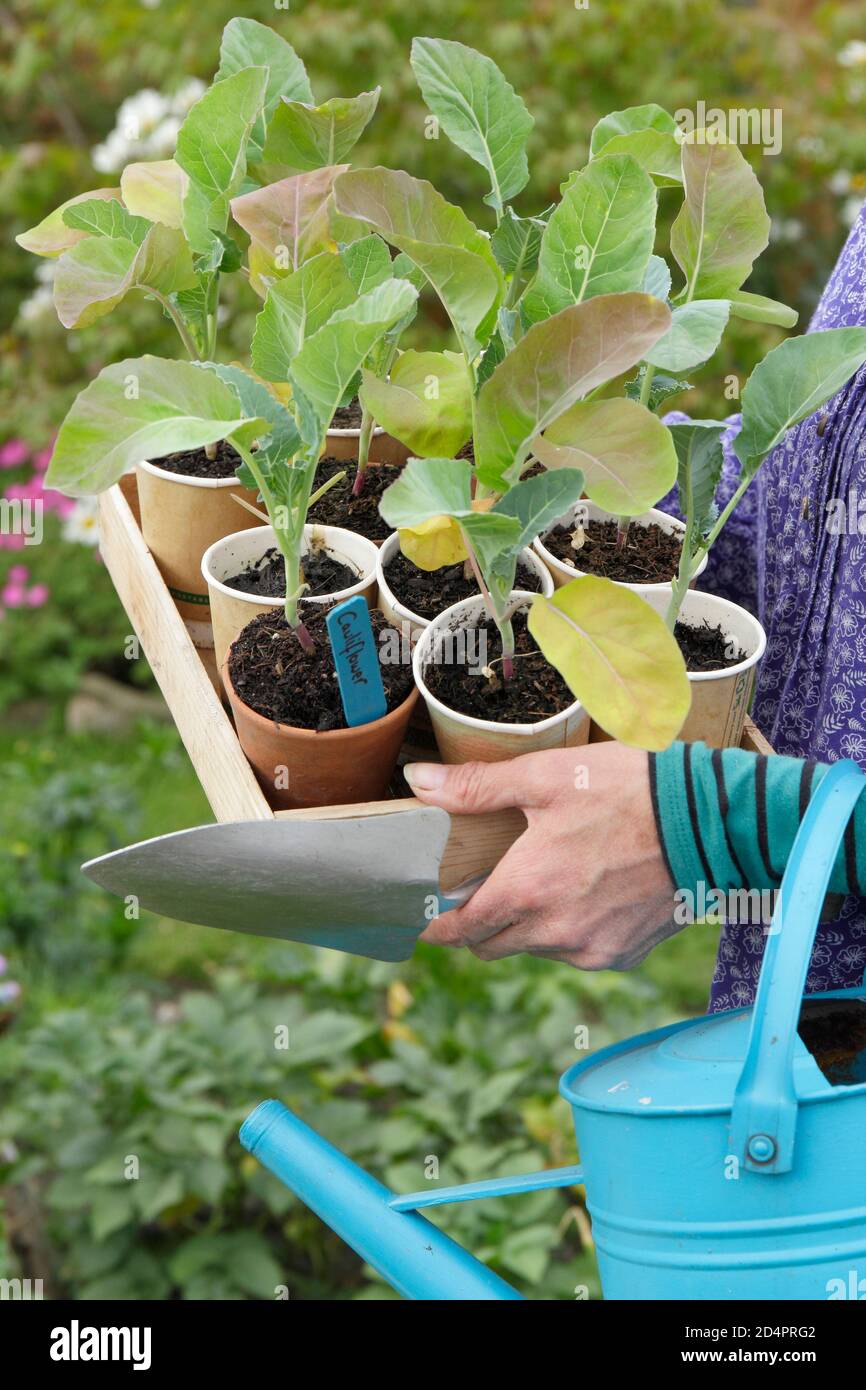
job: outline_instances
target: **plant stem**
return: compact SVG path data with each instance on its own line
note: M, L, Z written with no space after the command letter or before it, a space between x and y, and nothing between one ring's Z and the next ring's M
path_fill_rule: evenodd
M191 360L196 361L201 360L197 347L192 338L182 317L179 312L166 296L155 290L149 289L149 293L158 300L173 323Z
M360 495L363 489L368 463L371 439L374 426L374 420L372 414L366 407L362 407L362 420L359 435L358 466L351 494L356 497Z
M645 366L645 373L640 395L640 404L648 407L651 393L652 383L655 375L656 369L647 363Z
M503 654L503 679L508 680L513 674L514 639L511 617L511 610L507 609L504 614L499 611L492 595L484 580L478 559L464 529L461 526L461 533L468 560L489 616L499 630Z
M204 446L204 450L206 457L209 461L215 461L217 457L218 441L209 443Z
M309 497L308 510L324 495L332 488L345 480L346 476L346 470L341 470L333 475Z
M617 520L616 549L619 553L624 550L627 542L631 518L627 516L620 516Z

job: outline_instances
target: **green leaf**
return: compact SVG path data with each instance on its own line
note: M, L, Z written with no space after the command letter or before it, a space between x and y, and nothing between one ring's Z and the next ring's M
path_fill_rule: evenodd
M648 103L608 114L598 122L591 133L590 146L591 157L596 158L612 140L625 135L648 130L654 130L669 134L675 134L678 129L673 117L660 106L654 103Z
M564 467L556 471L538 474L515 484L494 505L491 514L513 517L520 521L521 529L515 543L518 549L528 545L579 499L584 489L584 476L580 468Z
M658 418L643 406L628 399L613 399L577 403L551 425L543 437L534 441L534 452L547 468L580 468L584 472L586 493L596 504L612 514L635 516L645 512L670 490L676 478L676 453L669 431Z
M669 427L677 455L677 482L680 507L684 515L690 519L701 535L707 535L716 517L715 496L723 469L724 457L721 437L725 429L723 421L701 420L673 425Z
M47 485L75 497L99 493L114 484L129 469L142 460L213 443L250 424L254 431L265 433L266 421L245 419L236 394L212 372L189 363L144 356L108 365L78 396L60 428L46 480Z
M123 238L88 237L59 258L54 283L54 300L60 322L67 328L85 327L107 314L133 289L152 289L165 296L193 286L196 280L190 253L182 234L160 224L153 224L140 246Z
M651 411L657 412L665 400L693 389L691 383L656 372L651 383L649 398L646 404ZM626 383L624 389L627 398L639 401L641 396L647 368L642 365L637 375Z
M389 381L381 380L368 371L363 371L360 398L375 420L419 457L434 456L453 457L472 435L472 388L463 355L447 352L419 352L410 350L403 353L392 366Z
M670 249L687 280L687 300L729 298L739 289L751 271L753 262L768 244L770 220L766 212L762 190L754 172L736 145L709 139L709 132L697 131L687 137L681 148L685 198L671 229Z
M381 87L351 98L336 97L319 106L283 99L277 107L268 129L263 158L267 171L281 176L313 170L345 161L375 113Z
M669 299L672 282L672 277L670 269L662 257L651 254L641 287L643 291L665 302Z
M348 166L337 165L279 181L266 187L234 198L231 204L232 216L248 234L252 242L249 255L251 279L254 288L264 296L268 284L296 270L303 262L325 250L336 250L329 219L329 206L335 179Z
M417 291L407 281L391 279L361 297L347 307L336 311L327 324L307 338L292 362L290 380L311 405L321 427L322 441L335 411L374 345L392 327L407 314L417 300Z
M400 278L409 278L393 266L389 250L385 242L377 235L369 234L340 248L340 256L357 295L362 295L393 276ZM422 285L415 285L420 289Z
M33 254L49 258L57 257L81 241L88 233L70 226L65 220L65 211L77 205L101 199L119 201L121 197L121 188L105 188L79 194L63 203L39 223L25 232L19 234L14 238L17 244Z
M92 198L83 200L64 210L63 219L67 226L83 231L89 235L126 239L139 246L152 226L150 220L130 214L117 200Z
M547 215L536 217L519 217L508 205L504 210L502 220L491 236L491 248L502 270L518 283L536 270L541 239L547 223Z
M535 437L585 394L640 362L671 324L670 310L659 301L641 293L599 296L568 308L529 329L481 389L477 398L475 448L478 475L483 484L501 490L503 483L517 480Z
M505 204L525 187L529 177L525 148L534 123L522 100L493 61L475 50L455 41L417 37L413 39L410 60L426 104L453 143L486 169L491 183L491 191L484 200L501 212Z
M257 441L259 446L254 455L257 464L266 478L271 478L274 469L282 467L301 450L302 442L300 434L292 415L270 392L265 385L242 368L214 363L203 364L216 373L219 378L232 388L240 402L244 415L267 423L268 428ZM244 463L243 469L246 476L240 479L254 488L255 480Z
M127 165L121 176L121 190L124 203L129 212L179 230L182 225L183 202L189 187L188 175L172 160L139 162Z
M654 242L657 195L651 179L631 157L607 155L590 164L566 185L561 202L552 214L540 244L538 275L520 303L525 324L533 323L568 306L601 294L639 290L644 280Z
M736 452L743 464L744 474L754 473L762 460L795 424L811 415L840 390L866 361L866 328L840 328L814 332L787 340L771 351L754 370L742 394L742 427L735 443Z
M780 327L789 328L795 326L799 316L796 310L778 301L741 290L730 295L731 315L740 319L762 323L769 323Z
M718 347L728 321L731 301L724 299L708 300L695 300L673 308L671 328L654 346L647 358L651 365L674 374L689 370L707 361Z
M247 147L247 164L260 161L265 141L265 128L282 98L313 103L313 95L304 64L290 44L269 27L249 18L234 18L228 22L223 31L220 50L220 65L214 81L219 82L247 68L267 68L268 74L262 108L253 125Z
M133 1196L134 1182L129 1182L124 1190L109 1191L99 1194L93 1201L90 1207L90 1229L93 1239L100 1242L135 1219Z
M177 138L176 160L191 181L184 202L183 225L192 249L207 256L213 249L213 232L226 230L230 198L237 193L246 170L246 146L254 123L261 109L268 79L268 69L258 66L244 69L213 84L188 112Z
M615 136L606 143L602 152L603 156L618 155L629 155L641 166L659 187L671 187L682 183L680 142L674 134L656 129L645 129Z
M471 484L473 475L471 465L465 460L427 457L410 459L397 479L383 492L380 504L380 512L387 524L395 530L419 526L434 516L445 515L459 519L470 514L472 507Z
M609 734L623 743L652 751L662 751L676 737L690 708L691 694L685 664L676 641L659 614L634 591L597 576L585 576L564 585L549 599L538 595L529 611L528 628L548 661L555 666L592 718Z
M405 252L430 281L446 309L468 359L473 359L494 328L496 311L504 290L502 274L491 250L490 244L459 208L447 202L429 183L402 172L379 167L341 174L334 187L337 210L370 226L399 250Z
M342 259L325 252L306 261L294 272L270 286L264 306L257 317L252 344L251 359L254 370L269 381L288 382L293 361L307 338L324 326L336 310L355 302L356 293Z

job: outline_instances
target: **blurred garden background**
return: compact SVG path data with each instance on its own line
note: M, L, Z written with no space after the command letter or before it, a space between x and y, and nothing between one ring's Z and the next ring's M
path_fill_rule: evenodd
M174 353L173 330L151 301L132 295L113 316L77 334L62 330L53 311L48 263L25 255L13 238L75 192L108 184L129 160L170 157L181 117L215 72L221 27L236 12L271 23L303 56L319 100L382 85L379 111L357 150L357 164L385 163L427 178L489 227L481 171L447 142L424 139L424 111L407 59L414 33L456 38L493 56L536 116L529 148L532 179L516 205L527 215L552 203L565 176L585 162L591 125L607 111L654 100L668 107L766 107L783 111L782 152L769 158L752 148L772 219L772 243L749 287L810 312L866 190L866 27L862 3L765 0L709 6L695 0L525 0L378 0L377 4L209 0L118 0L113 4L0 1L0 486L3 496L43 500L46 535L37 547L0 534L0 743L4 767L0 841L0 1276L42 1278L46 1298L272 1298L282 1284L293 1298L385 1299L391 1292L238 1146L237 1126L257 1100L277 1095L394 1188L422 1187L426 1155L437 1155L445 1183L574 1161L569 1116L555 1093L558 1073L575 1058L575 1028L588 1024L590 1048L703 1008L713 961L713 930L694 926L629 975L582 975L555 964L519 959L491 965L424 947L402 968L124 914L124 905L88 887L78 870L83 859L136 839L209 820L209 810L145 665L128 647L129 625L98 558L93 507L42 490L53 434L75 392L108 361L148 351ZM448 1208L436 1220L534 1298L571 1298L580 1284L598 1296L588 1220L573 1192ZM737 320L720 359L678 407L718 415L722 378L731 371L743 379L779 331ZM242 283L229 301L222 339L227 357L244 342L258 301ZM412 331L429 346L445 333L431 302ZM274 1049L274 1026L289 1026L291 1049ZM140 1180L123 1179L126 1156L139 1157Z

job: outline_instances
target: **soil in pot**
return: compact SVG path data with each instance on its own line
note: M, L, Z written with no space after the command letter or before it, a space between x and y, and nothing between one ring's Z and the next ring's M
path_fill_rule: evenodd
M359 429L362 422L362 408L359 400L356 396L352 401L337 408L332 419L331 427L335 429Z
M394 596L404 607L421 617L430 620L454 603L478 595L478 586L473 576L466 577L463 563L443 567L434 571L422 571L398 551L384 567L385 577ZM519 561L514 588L531 592L541 592L541 582L535 571Z
M351 530L373 541L383 541L393 530L384 521L379 512L379 503L384 490L400 476L401 468L394 464L371 464L367 469L362 493L356 497L351 494L357 467L357 460L328 457L321 458L317 467L313 487L314 492L339 471L346 471L346 478L332 488L310 508L308 519L320 525L331 525Z
M576 525L557 526L543 538L543 544L557 559L582 571L619 582L632 583L669 583L676 573L681 549L681 535L668 533L655 523L645 526L632 524L625 545L620 551L616 548L617 522L590 519L583 526L584 544L576 550L572 543Z
M825 1077L833 1085L853 1085L866 1081L866 1001L860 999L838 1000L806 1000L802 1004L798 1025L800 1037Z
M740 649L723 631L720 625L713 626L707 620L694 626L680 621L675 624L674 634L690 673L712 672L734 666L745 659L745 655Z
M326 625L327 606L322 605L303 618L316 647L312 654L304 651L279 610L259 615L246 626L233 644L229 658L229 674L236 693L249 708L276 723L322 732L346 728ZM383 662L380 666L389 713L403 703L411 693L414 683L411 663ZM391 649L401 653L400 635L379 611L370 613L375 639L380 650L384 635L392 634Z
M272 547L256 562L223 581L230 588L262 598L284 598L286 593L285 560L277 548ZM334 558L324 549L314 549L302 558L304 578L310 587L308 593L318 596L337 592L354 586L360 579L359 573L349 565Z
M446 706L464 715L498 723L535 723L561 712L574 703L575 697L559 673L547 662L528 631L526 613L520 611L513 620L515 643L514 674L507 682L502 679L501 644L497 628L488 618L473 629L477 635L474 643L466 643L466 655L461 661L447 664L430 664L423 675L429 691ZM485 641L492 677L480 672ZM455 643L458 652L461 644Z
M203 447L171 454L161 458L150 460L153 465L164 471L182 476L216 480L220 480L233 477L242 461L233 446L227 440L221 440L217 445L215 459L211 460L207 456Z

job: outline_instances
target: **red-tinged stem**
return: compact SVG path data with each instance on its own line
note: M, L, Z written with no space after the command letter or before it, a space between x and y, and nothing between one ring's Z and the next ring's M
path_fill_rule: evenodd
M367 409L362 407L362 421L359 434L358 466L352 490L352 495L358 497L363 490L368 463L370 446L374 422L372 415Z
M314 640L303 622L299 622L297 626L293 628L293 633L299 642L303 650L309 653L313 653L316 649Z
M619 517L617 523L616 550L621 551L625 548L629 533L630 521L630 517Z
M503 679L507 681L512 678L514 669L513 664L513 658L510 656L504 656L502 660L502 671Z

